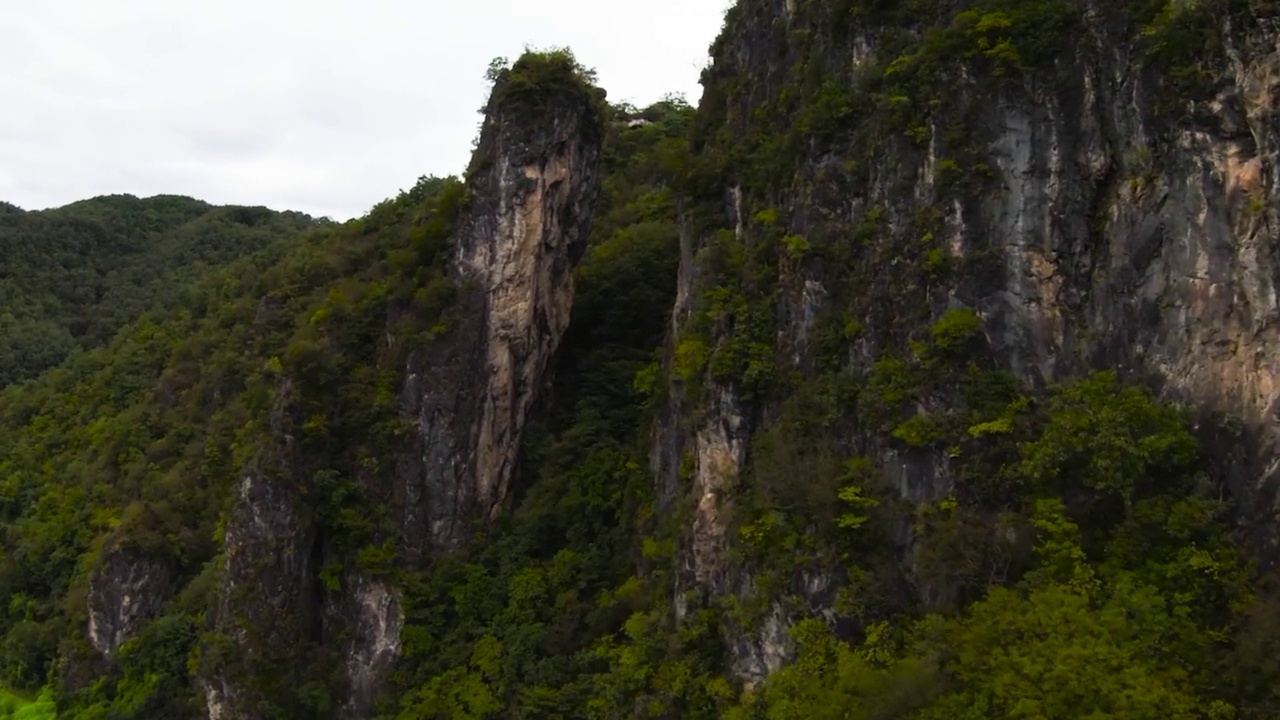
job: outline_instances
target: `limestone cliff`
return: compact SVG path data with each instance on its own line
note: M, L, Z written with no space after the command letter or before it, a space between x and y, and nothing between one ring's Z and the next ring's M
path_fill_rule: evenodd
M133 636L147 623L159 615L163 602L174 593L172 573L164 564L144 555L113 547L104 554L102 563L89 578L87 599L88 621L87 633L89 642L94 649L108 657L114 653L124 641Z
M839 366L857 383L873 382L875 361L909 352L914 332L958 309L975 312L988 356L1029 386L1042 386L1092 368L1114 368L1200 410L1205 437L1221 460L1241 522L1264 550L1275 540L1280 338L1277 163L1280 159L1280 23L1264 3L1199 2L1168 10L1083 3L957 3L934 19L880 4L744 0L732 9L705 76L699 145L708 171L697 189L716 220L703 223L682 271L684 307L677 308L676 353L706 345L710 369L676 381L674 404L657 436L659 487L674 487L683 455L693 458L681 489L695 509L686 534L687 583L715 594L751 595L751 569L727 558L734 489L742 487L752 439L763 434L798 394L760 383L751 371L774 363L777 376L811 379ZM906 503L935 501L955 491L959 458L945 449L893 440L862 416L834 432L833 446L875 459ZM739 676L755 681L781 662L788 645L767 623L758 643L735 641ZM807 577L798 567L791 594L812 610L830 613L832 576ZM901 540L903 580L925 604L943 602L952 590L920 584L909 527ZM717 372L717 356L730 360L749 342L763 348L737 372ZM758 304L735 307L706 298L727 286ZM736 267L764 280L724 279L735 252L748 258ZM915 411L936 409L944 399L925 397ZM701 385L698 399L681 401L690 382ZM756 311L769 319L762 330L750 327Z
M416 426L413 452L403 460L401 472L406 539L410 546L424 541L435 547L455 547L464 537L464 522L473 517L493 518L509 491L522 429L546 381L545 374L568 325L573 298L572 269L583 253L598 187L602 120L590 96L554 95L548 108L534 111L517 95L508 95L505 80L499 83L488 109L469 182L471 208L459 224L453 265L462 291L460 321L441 342L426 348L410 361L404 399Z
M466 186L466 205L455 226L449 271L456 299L447 328L442 324L427 341L406 349L399 387L401 423L407 430L388 474L352 467L349 471L373 502L390 510L396 528L389 538L405 568L423 568L435 553L459 546L471 524L495 518L510 490L519 442L531 408L539 401L550 364L566 328L573 300L572 268L581 256L598 187L602 119L595 91L550 69L518 64L497 80ZM302 678L331 675L345 716L366 718L399 654L403 611L393 577L345 565L334 575L335 551L307 500L314 474L336 475L297 445L304 418L295 411L297 390L284 375L276 387L270 445L244 468L227 518L218 598L213 620L217 640L206 648L207 668L202 680L210 718L264 718L265 701ZM385 353L389 359L406 344L387 331Z
M999 586L1017 587L1035 568L1037 502L1051 495L1069 521L1102 509L1079 541L1099 557L1133 515L1128 500L1073 468L1032 477L1022 453L1062 417L1053 386L1105 368L1189 408L1205 454L1179 451L1177 468L1147 462L1151 447L1125 447L1150 498L1187 500L1223 556L1245 546L1273 565L1280 429L1278 196L1280 17L1262 0L953 0L739 0L714 46L701 106L602 111L600 94L567 54L531 54L496 78L467 181L428 181L338 230L318 249L304 242L200 327L207 337L164 361L160 386L125 417L158 438L145 456L125 437L111 455L137 472L118 496L129 513L94 512L82 583L67 596L85 663L63 663L63 686L90 706L112 692L125 704L158 661L191 698L212 718L419 716L474 703L474 714L714 717L788 663L798 620L870 649L928 613L959 613ZM1051 446L1052 454L1087 453L1099 429L1130 440L1128 416L1109 415ZM576 301L572 279L595 213L601 214ZM160 485L147 463L177 453ZM207 373L190 370L215 345L222 353ZM1158 413L1191 446L1180 415ZM1215 555L1194 568L1236 568ZM554 367L556 407L543 412ZM168 332L191 332L184 316Z

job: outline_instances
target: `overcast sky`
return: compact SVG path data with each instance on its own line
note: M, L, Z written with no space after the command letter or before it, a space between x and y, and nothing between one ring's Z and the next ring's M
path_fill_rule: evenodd
M33 0L5 4L0 39L0 199L31 210L52 207L104 193L183 194L220 204L254 204L347 220L427 174L457 174L466 166L485 93L484 72L493 56L518 56L524 47L570 46L583 64L595 68L612 101L651 102L670 92L682 92L692 104L699 100L698 76L730 0L116 0Z

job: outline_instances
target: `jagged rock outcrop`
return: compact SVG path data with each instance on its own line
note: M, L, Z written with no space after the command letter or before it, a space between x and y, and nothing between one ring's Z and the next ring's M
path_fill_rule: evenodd
M259 717L260 694L299 675L316 658L305 657L319 641L320 585L316 568L317 534L293 476L302 464L294 445L294 428L285 410L295 390L292 383L282 377L276 389L277 399L271 415L271 431L276 443L244 468L234 492L225 527L218 593L211 615L214 630L221 640L205 650L204 671L200 679L210 720Z
M269 476L252 469L247 471L239 484L227 528L222 580L215 613L216 630L224 635L229 645L213 651L248 656L234 659L213 655L215 662L245 663L251 670L240 677L258 677L272 661L284 663L300 661L289 651L311 638L310 627L315 621L319 586L311 560L315 533L304 519L296 499L283 486L282 478ZM256 717L254 691L241 687L236 677L217 670L201 678L210 720Z
M546 372L568 325L573 298L572 269L583 254L599 183L601 120L592 97L581 93L553 96L544 112L529 113L526 104L505 96L501 82L489 107L469 182L471 205L456 234L454 265L462 292L458 325L442 340L411 359L403 398L416 426L413 451L401 463L403 522L408 546L456 547L465 537L465 522L474 517L493 518L509 491L522 429L546 382Z
M401 646L400 634L403 626L403 612L397 590L386 581L355 576L346 583L345 603L334 608L338 613L335 624L350 626L350 638L343 650L345 676L349 684L345 708L350 715L359 716L368 713L378 695L382 683L400 656Z
M960 15L930 19L951 35L902 24L893 11L781 0L743 0L731 13L704 80L702 157L758 157L790 149L765 172L731 164L718 179L720 224L749 247L800 237L776 262L775 358L787 371L813 377L818 325L824 318L858 326L836 358L865 378L874 360L905 348L909 333L960 307L974 310L993 357L1025 383L1037 387L1095 368L1114 368L1202 411L1206 438L1221 461L1242 521L1262 549L1276 539L1280 381L1278 161L1280 157L1280 21L1267 9L1241 2L1191 3L1183 12L1211 15L1146 17L1092 3L1046 3L1042 25L1009 37L1022 56L1006 67L979 50L998 42ZM743 382L708 377L700 403L683 402L678 380L654 445L660 487L671 487L686 454L691 461L683 489L695 509L686 535L686 582L715 594L742 593L751 572L724 559L726 499L748 461L749 438L776 414L776 399L744 407L735 400ZM956 475L946 452L901 447L863 430L839 439L847 453L872 456L907 503L937 500L952 491ZM681 298L702 294L726 255L714 230L704 233L682 272ZM779 651L772 631L751 648L730 637L741 676L757 681ZM1183 20L1218 43L1159 34ZM719 323L710 333L711 351L734 341L732 324ZM1225 443L1212 418L1225 416L1245 430ZM809 106L796 102L815 77L831 81ZM739 139L769 136L774 144L753 150ZM911 535L905 532L902 566L911 573ZM916 78L914 87L894 85L893 73ZM934 599L948 596L948 588L916 589ZM939 58L929 57L931 40L949 49Z
M584 248L599 183L601 116L595 91L577 78L551 77L549 85L518 74L526 71L518 63L495 87L467 184L467 205L455 226L450 273L458 295L449 327L407 355L400 394L402 418L411 429L388 474L351 470L369 496L389 506L399 533L398 555L410 568L426 565L432 553L458 547L471 523L496 517L510 488L521 432L547 381L546 374L567 325L573 299L572 271ZM330 548L307 503L305 488L318 467L294 444L299 420L289 415L291 383L282 376L271 421L272 444L244 470L226 524L222 571L214 624L220 640L207 649L208 669L202 679L210 719L261 718L260 698L271 686L334 669L343 687L327 689L348 717L368 717L400 652L400 633L404 620L399 592L390 578L351 568L321 581L321 565L331 560Z
M87 636L92 648L109 657L126 641L135 635L145 624L159 615L164 604L175 590L172 572L163 562L147 556L114 547L104 553L102 561L89 577L87 601L88 619Z

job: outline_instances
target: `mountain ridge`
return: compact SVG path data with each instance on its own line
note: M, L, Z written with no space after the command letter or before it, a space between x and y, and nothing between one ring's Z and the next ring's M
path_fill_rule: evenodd
M127 194L91 198L46 211L23 211L11 205L0 224L0 302L4 307L0 323L6 339L0 345L0 386L28 378L55 365L76 350L104 344L120 327L152 308L174 302L180 285L192 282L207 269L219 267L265 245L313 226L315 221L300 213L277 213L261 208L233 206L216 207L187 197L163 195L142 199Z
M0 391L0 593L0 670L15 689L50 688L62 717L285 718L985 718L989 717L1264 718L1280 711L1272 646L1280 640L1275 574L1271 346L1276 325L1280 38L1274 3L1244 0L1178 2L739 0L713 46L700 105L613 106L568 50L533 53L495 67L483 133L465 178L427 178L351 223L325 225L236 260L168 305L33 381Z

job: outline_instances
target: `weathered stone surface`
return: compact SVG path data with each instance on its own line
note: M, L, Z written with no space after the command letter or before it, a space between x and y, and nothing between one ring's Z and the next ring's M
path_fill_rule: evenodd
M342 651L346 678L349 684L344 705L345 713L351 717L366 717L371 713L383 682L400 656L401 646L400 634L404 623L403 611L397 590L387 581L351 574L344 583L345 593L328 609L334 625L349 628L349 637Z
M387 504L398 526L402 558L412 565L425 564L434 552L455 548L465 541L469 524L494 519L508 494L523 428L548 381L546 375L568 323L573 299L572 271L583 251L599 186L601 119L595 100L587 91L553 94L532 114L527 104L503 102L501 81L490 105L467 186L469 201L455 228L451 272L459 293L452 328L413 352L404 367L400 397L403 416L413 429L389 476L356 473L371 497ZM287 411L290 383L282 378L271 420L272 444L243 471L228 518L214 629L228 647L212 648L201 682L210 719L258 717L256 684L264 678L286 677L333 656L346 685L328 690L346 717L368 718L399 655L403 613L398 589L391 582L348 569L333 588L318 578L329 547L301 493L314 469L293 441L293 419ZM284 674L267 671L272 662L288 669Z
M274 663L296 663L291 672L310 659L293 657L319 641L318 614L319 589L314 564L315 530L303 513L299 500L287 488L287 482L278 474L251 468L246 471L238 485L227 525L221 583L214 616L214 627L231 645L212 655L207 672L200 678L210 720L259 717L253 690L244 688L248 679L261 675Z
M851 365L865 368L909 331L953 308L972 308L981 317L989 346L1009 370L1029 384L1041 385L1097 368L1113 368L1132 379L1153 383L1167 397L1242 422L1245 434L1218 448L1242 522L1266 556L1277 535L1275 491L1280 483L1280 305L1280 182L1276 177L1280 158L1280 25L1265 14L1245 11L1221 17L1222 55L1215 64L1212 99L1191 103L1170 118L1168 91L1144 64L1135 33L1088 3L1078 41L1050 67L1016 81L978 81L958 69L946 117L931 117L919 146L897 134L856 155L841 156L840 140L800 155L791 175L772 178L777 189L753 195L728 177L721 225L751 238L746 216L764 206L779 209L791 232L817 243L849 243L851 230L878 208L876 251L853 250L860 286L840 285L834 269L815 262L779 263L776 354L801 376L812 375L813 321L825 311L851 311L868 331L848 348ZM724 139L758 134L756 109L778 104L791 68L810 65L845 80L878 51L880 27L836 24L820 3L806 7L784 0L743 0L732 12L704 80L723 120L726 130L708 152L726 152ZM723 567L725 499L748 463L749 440L773 411L733 403L734 387L708 380L699 404L687 403L676 380L654 435L654 468L660 493L689 495L695 509L686 532L684 582L716 594L741 592L752 584ZM875 457L905 501L933 501L950 493L955 477L946 454L897 450L865 437L848 437L847 449ZM941 219L937 238L957 272L950 280L925 287L895 286L900 260L892 250L920 241L909 232L924 210ZM935 181L947 154L946 125L958 123L993 175L990 192L956 192ZM778 647L771 629L752 640L728 637L738 674L752 682L771 666ZM702 291L701 237L684 256L673 337L687 320L690 299ZM950 588L921 586L926 604L951 597ZM903 531L903 569L911 573L911 534ZM919 322L902 323L900 309L925 307ZM858 167L857 180L840 179L851 166ZM1222 442L1206 423L1206 442Z
M171 568L158 560L121 549L112 549L107 551L97 569L90 575L88 587L88 622L86 632L91 645L106 656L111 656L122 644L140 631L145 624L159 615L164 605L175 591Z
M464 538L465 522L474 517L493 518L508 493L523 427L547 381L546 374L568 324L573 298L572 270L584 251L600 180L600 118L590 98L582 94L551 105L541 116L529 117L519 105L490 104L469 183L471 204L456 234L454 265L463 293L461 323L411 365L403 400L417 427L414 452L402 464L407 534L439 547L456 547Z

